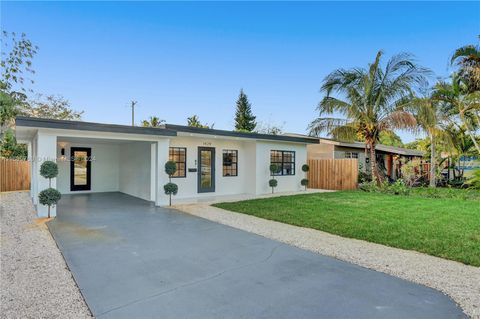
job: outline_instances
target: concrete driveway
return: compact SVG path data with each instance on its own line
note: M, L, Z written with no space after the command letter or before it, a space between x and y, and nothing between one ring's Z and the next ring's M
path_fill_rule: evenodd
M49 226L93 314L98 318L332 318L466 318L461 310L446 296L435 290L331 258L312 253L252 234L172 210L155 207L148 202L121 193L63 195L58 208L58 217Z

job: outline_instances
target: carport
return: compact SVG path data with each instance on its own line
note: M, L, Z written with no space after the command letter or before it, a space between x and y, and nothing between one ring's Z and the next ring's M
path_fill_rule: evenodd
M449 298L435 290L331 258L315 254L249 233L166 208L156 207L150 202L118 192L65 195L59 203L57 218L49 223L49 227L63 254L93 314L98 318L345 318L465 318L463 314Z

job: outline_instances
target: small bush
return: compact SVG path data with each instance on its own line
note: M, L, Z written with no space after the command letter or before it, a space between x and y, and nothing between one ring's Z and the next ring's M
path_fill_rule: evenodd
M56 205L61 198L61 193L57 190L53 188L48 188L46 189L41 191L38 196L40 204L47 206L48 206L48 218L50 218L50 209L51 207Z
M478 169L474 171L473 175L467 182L468 187L472 189L476 189L480 190L480 169Z
M270 179L269 182L269 186L273 188L276 187L277 187L278 183L278 181L274 179Z
M171 182L164 185L164 190L166 195L176 195L178 192L178 185L176 185L176 184Z
M305 164L301 166L303 167L301 168L303 172L308 172L309 170L309 165Z
M372 181L366 181L360 184L359 185L359 189L366 192L377 192L379 191L379 187L377 186L376 182Z
M308 184L309 180L307 179L302 179L301 181L301 185L304 186L308 186Z
M386 185L382 187L382 192L397 195L409 195L410 191L410 189L405 183L402 179L398 179L398 180L391 184L386 183Z
M55 162L51 161L46 161L42 163L40 169L40 175L48 179L55 178L58 174L58 166Z
M269 168L272 175L278 174L279 173L281 168L279 168L281 167L275 164L271 164Z
M176 162L172 161L167 161L165 164L165 170L166 174L170 176L174 174L177 170Z

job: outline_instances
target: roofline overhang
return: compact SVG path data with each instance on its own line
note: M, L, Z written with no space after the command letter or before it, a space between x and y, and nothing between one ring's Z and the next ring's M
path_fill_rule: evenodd
M85 131L108 132L118 133L151 135L168 136L177 136L176 131L164 128L139 127L133 126L87 122L80 121L60 120L17 116L16 119L16 126L19 127L44 128L55 129L78 130Z
M196 134L212 135L219 136L234 137L251 139L260 140L265 140L285 142L292 142L308 144L318 144L319 142L318 138L304 137L298 137L282 135L276 135L264 134L249 132L238 132L232 131L203 128L193 127L171 124L166 124L163 126L167 129L173 130L177 132Z

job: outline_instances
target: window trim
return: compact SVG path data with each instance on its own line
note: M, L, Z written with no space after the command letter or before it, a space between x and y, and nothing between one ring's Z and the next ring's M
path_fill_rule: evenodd
M292 150L281 150L273 149L271 150L270 151L270 165L275 164L280 164L280 172L276 174L272 174L270 171L270 176L295 176L296 174L296 151ZM282 161L280 162L272 162L272 152L280 152L282 155ZM293 164L293 174L284 174L284 164L287 164L285 163L292 164ZM285 162L284 159L284 153L292 153L293 155L293 162Z
M357 152L352 152L348 151L350 152L345 152L344 157L344 158L349 159L358 159L359 157L359 153ZM356 154L356 157L351 156L354 154ZM346 155L349 154L349 156Z
M183 149L185 152L185 162L178 162L174 161L178 166L178 163L183 163L184 165L184 175L175 176L171 176L171 178L186 178L187 172L187 148L185 147L170 146L169 149L169 162L170 160L170 149ZM178 168L177 166L177 170L178 172Z
M238 177L238 150L232 149L222 149L222 176L225 177ZM225 168L224 161L224 156L225 152L235 152L236 156L235 154L236 161L235 164L235 170L236 174L234 175L225 175L224 168ZM232 163L233 165L233 162Z

